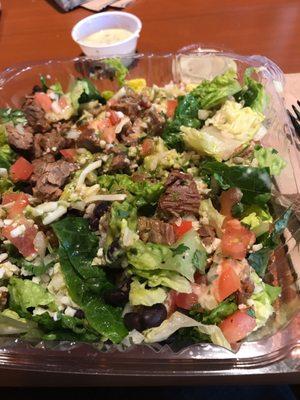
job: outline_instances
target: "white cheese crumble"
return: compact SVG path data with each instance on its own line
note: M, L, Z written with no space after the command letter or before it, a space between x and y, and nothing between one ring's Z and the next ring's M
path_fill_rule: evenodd
M20 225L13 229L10 233L11 237L14 238L21 236L25 233L26 228L24 224Z

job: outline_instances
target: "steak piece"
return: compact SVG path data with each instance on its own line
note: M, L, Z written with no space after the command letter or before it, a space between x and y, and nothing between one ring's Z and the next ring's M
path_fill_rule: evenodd
M132 89L127 89L126 94L123 96L116 102L109 107L116 111L120 111L124 114L129 117L132 122L138 117L142 115L145 111L151 107L151 103L146 95L139 94L135 93Z
M159 244L170 245L175 244L176 240L174 228L172 224L166 223L158 219L142 217L138 218L138 229L140 238L145 242L150 242Z
M46 132L50 130L51 129L51 125L48 120L47 120L45 115L45 111L35 103L34 96L27 96L25 102L22 107L22 109L27 120L29 125L33 128L34 132Z
M196 216L199 216L200 195L197 189L197 187L192 175L174 170L169 175L165 185L166 189L164 194L160 197L158 205L160 211L164 214L178 216L186 214L192 214Z
M115 155L112 160L109 169L111 171L121 171L129 167L130 162L126 155L127 154L117 154L119 155Z
M70 174L76 170L76 166L62 159L56 161L52 155L47 155L47 156L34 160L32 163L34 169L33 174L31 178L31 182L35 185L33 189L33 195L43 201L53 200L57 200L60 196L62 192L61 188L65 183Z
M166 120L163 114L158 112L156 109L152 108L145 112L146 121L148 126L148 130L149 134L153 135L153 136L161 134L164 128L166 121Z
M34 152L35 158L39 158L46 154L50 153L54 154L58 152L60 149L67 148L71 147L72 141L69 140L60 135L55 129L50 130L52 131L42 134L36 134L34 137Z
M241 281L241 290L238 291L237 290L235 298L236 297L237 304L246 304L247 300L250 298L254 291L255 287L254 283L248 278L246 279Z
M8 143L15 148L19 150L29 150L32 148L33 142L33 131L31 127L30 126L20 127L19 129L13 125L12 124L8 124L7 126L6 124L6 130L8 137Z
M85 128L80 135L77 141L78 148L79 147L83 147L94 153L100 150L100 138L99 136L94 129L86 128Z

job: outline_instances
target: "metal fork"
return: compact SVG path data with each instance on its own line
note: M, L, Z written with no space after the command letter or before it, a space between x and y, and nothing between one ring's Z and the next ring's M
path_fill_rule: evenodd
M288 112L289 116L297 134L300 135L300 101L298 100L297 99L297 104L299 108L299 109L294 105L292 105L292 108L295 114L294 116L288 109Z

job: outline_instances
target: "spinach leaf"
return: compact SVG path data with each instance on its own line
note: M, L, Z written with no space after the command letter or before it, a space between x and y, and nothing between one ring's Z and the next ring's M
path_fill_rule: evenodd
M59 254L61 267L69 294L73 301L77 303L82 309L90 326L105 337L116 343L120 342L126 335L127 331L123 323L122 316L122 309L105 304L101 297L106 290L112 288L111 282L109 282L103 269L91 265L93 259L97 252L98 242L96 235L89 230L88 223L85 219L76 217L68 217L51 225L59 240Z
M216 161L207 161L201 164L201 172L208 173L215 178L224 191L231 187L238 187L243 193L243 203L248 204L254 204L263 205L270 200L272 182L268 168L258 168L242 166L229 166L224 163Z
M263 239L262 243L263 247L256 252L250 254L248 258L249 263L260 277L264 277L266 272L270 256L274 253L273 252L280 243L280 236L283 232L287 226L292 210L288 208L283 215L274 223L274 227L272 232Z

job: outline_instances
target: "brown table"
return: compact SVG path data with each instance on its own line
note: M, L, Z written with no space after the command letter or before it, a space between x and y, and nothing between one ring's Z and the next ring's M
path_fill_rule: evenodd
M294 0L136 0L125 10L136 14L143 21L143 28L138 48L141 52L175 51L188 44L197 42L210 47L216 47L231 50L244 54L263 54L277 62L285 72L300 72L300 0ZM80 54L80 48L71 40L70 33L73 24L92 13L82 8L78 8L68 13L61 12L50 0L2 0L2 15L0 19L0 69L25 61L76 56Z

